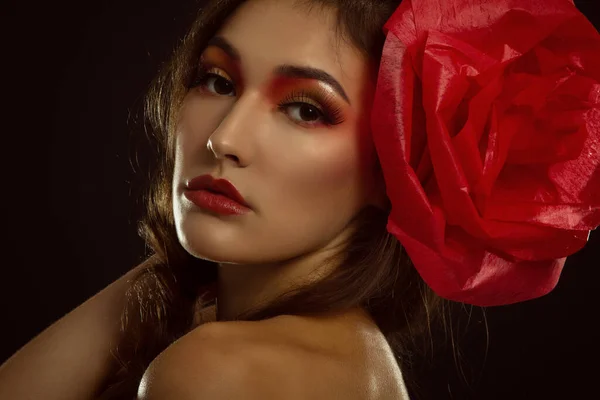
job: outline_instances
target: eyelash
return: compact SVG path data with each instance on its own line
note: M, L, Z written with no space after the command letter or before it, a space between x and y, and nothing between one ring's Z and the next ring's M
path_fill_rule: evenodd
M336 105L335 101L331 98L316 91L301 89L299 90L294 90L285 97L282 102L278 104L278 109L289 114L286 109L292 106L309 106L316 110L319 115L319 119L315 121L302 121L292 120L300 125L312 127L319 125L333 126L343 123L342 111L341 107ZM230 83L233 87L232 91L235 92L235 85L227 78L217 73L211 72L216 69L200 65L197 76L189 87L191 89L200 86L206 86L207 79L216 78L220 78ZM222 96L227 96L216 93L211 94ZM322 106L317 105L313 103L321 104Z

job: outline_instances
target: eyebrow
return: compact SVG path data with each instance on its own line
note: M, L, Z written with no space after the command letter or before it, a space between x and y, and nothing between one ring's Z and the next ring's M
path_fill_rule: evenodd
M330 86L349 104L351 104L347 95L341 84L332 76L323 70L316 68L305 66L285 64L277 66L273 71L273 74L278 77L302 79L312 79L322 81ZM241 57L239 51L226 39L221 36L215 36L207 42L207 47L214 46L219 48L227 54L234 62L239 63L241 62Z

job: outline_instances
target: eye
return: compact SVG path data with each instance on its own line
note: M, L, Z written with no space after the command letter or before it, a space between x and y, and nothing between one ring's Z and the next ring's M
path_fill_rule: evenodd
M209 91L221 95L230 95L235 96L235 89L233 83L225 78L219 75L211 73L207 73L205 79L205 88Z
M191 88L196 87L200 87L203 91L222 96L235 96L235 87L232 81L223 76L219 73L211 72L206 68L200 67L199 73L195 81L191 84ZM217 69L211 68L213 70Z
M332 97L317 90L302 89L290 92L279 105L279 110L285 113L293 122L310 128L322 126L331 126L340 124L344 121L342 109Z
M281 105L280 109L284 110L290 117L290 118L296 122L314 124L315 122L320 123L324 122L325 117L322 111L315 106L311 104L299 102L295 102L297 103L292 103Z

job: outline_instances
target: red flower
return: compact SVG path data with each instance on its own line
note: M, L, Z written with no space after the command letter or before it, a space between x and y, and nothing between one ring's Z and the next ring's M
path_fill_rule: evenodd
M372 116L373 137L380 159L392 208L387 229L400 240L423 279L440 297L481 306L509 304L542 296L555 288L566 258L585 246L590 231L600 225L600 34L569 0L405 0L384 26L387 37L383 52Z

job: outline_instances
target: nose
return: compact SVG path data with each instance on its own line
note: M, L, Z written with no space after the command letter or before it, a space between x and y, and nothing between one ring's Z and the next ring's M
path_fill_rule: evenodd
M251 163L253 151L254 141L252 137L254 132L258 129L260 124L258 106L255 99L248 97L242 98L241 96L232 106L214 132L212 133L207 142L207 147L213 154L217 160L230 160L239 167L246 167Z
M230 159L235 163L239 165L240 163L240 158L233 152L235 151L231 149L231 145L227 143L219 142L218 146L214 146L212 136L207 143L207 147L213 154L217 160ZM217 147L217 150L214 148Z

